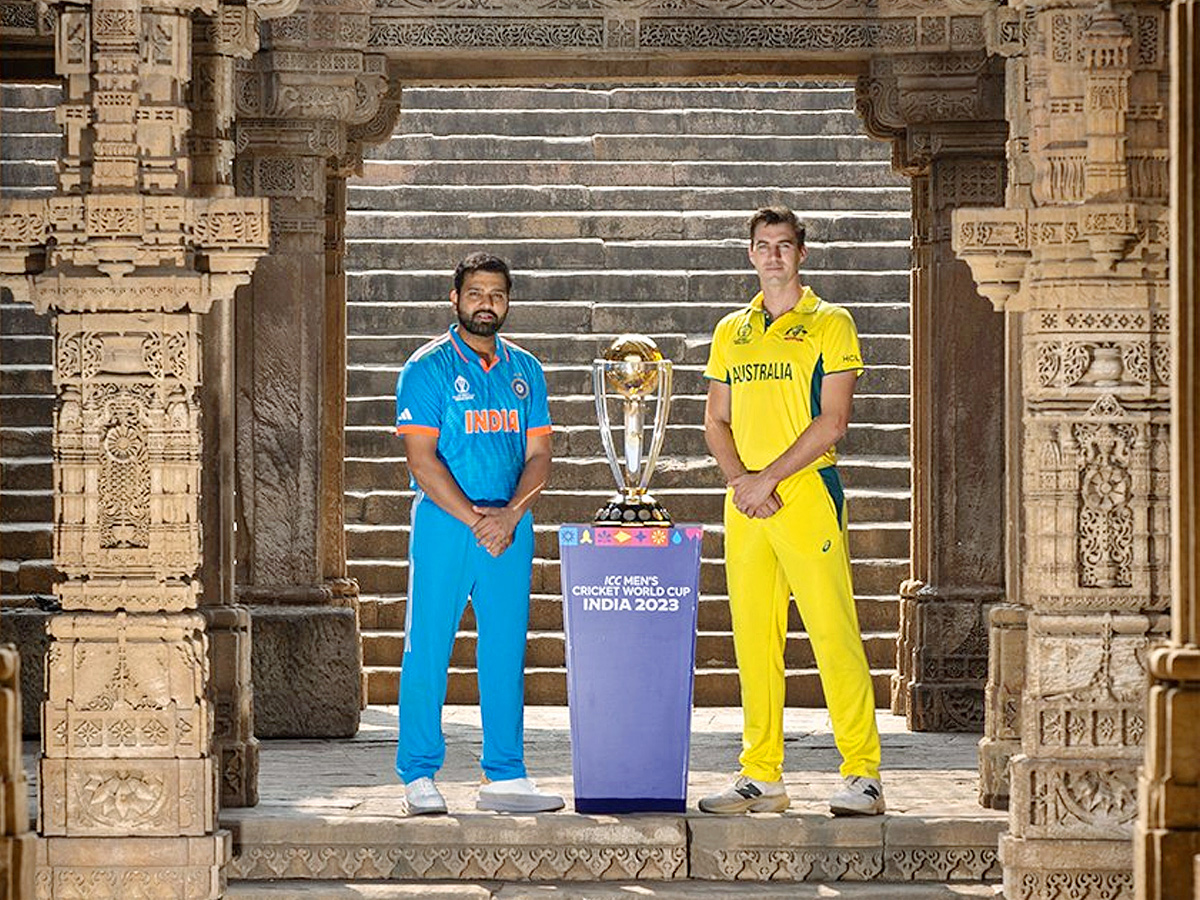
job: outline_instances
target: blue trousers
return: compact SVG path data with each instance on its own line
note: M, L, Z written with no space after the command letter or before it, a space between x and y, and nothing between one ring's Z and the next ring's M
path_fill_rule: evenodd
M447 688L447 673L456 632L469 597L477 624L476 658L483 732L481 768L491 781L525 777L523 752L524 663L528 621L533 547L532 514L527 512L518 523L511 546L497 558L478 545L470 528L423 497L413 506L409 561L409 584L399 702L399 730L396 770L404 783L436 774L445 760L445 742L441 719Z

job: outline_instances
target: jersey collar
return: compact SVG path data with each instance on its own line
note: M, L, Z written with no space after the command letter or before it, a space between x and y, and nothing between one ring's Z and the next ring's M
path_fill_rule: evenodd
M469 365L474 361L482 368L485 373L490 371L502 360L506 362L510 361L510 354L505 340L497 334L496 341L496 357L490 362L485 361L478 353L465 342L459 331L459 325L450 325L449 332L451 342L459 356Z
M797 303L790 310L773 320L777 322L790 314L810 314L814 312L822 301L809 285L804 285ZM760 290L751 301L750 308L765 314L763 303L763 294Z

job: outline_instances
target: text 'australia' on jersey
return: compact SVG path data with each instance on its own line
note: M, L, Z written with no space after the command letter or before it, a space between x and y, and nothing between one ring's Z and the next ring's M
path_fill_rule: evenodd
M861 375L864 369L856 328L850 313L842 307L822 301L809 287L805 287L796 306L767 326L760 292L748 306L725 316L716 326L704 376L731 385L731 427L739 456L750 471L761 470L781 455L820 413L821 385L824 375L851 370ZM822 468L836 463L835 449L831 447L808 468Z
M496 360L486 367L481 357L462 340L456 324L444 335L425 344L415 352L402 369L397 384L396 432L400 434L423 433L437 436L437 453L470 501L485 504L504 504L510 500L525 464L527 437L551 433L545 377L540 362L531 354L497 335Z

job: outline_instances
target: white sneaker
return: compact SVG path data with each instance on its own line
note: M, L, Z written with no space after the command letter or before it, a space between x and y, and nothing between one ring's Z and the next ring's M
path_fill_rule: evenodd
M477 809L505 812L531 813L557 811L565 806L564 798L558 795L540 791L531 779L524 777L494 781L486 781L480 786L477 802Z
M435 814L444 814L448 811L445 801L431 777L421 777L405 785L405 792L409 814L413 816Z
M879 815L885 812L886 807L881 780L860 776L847 776L844 787L833 795L829 800L830 809L833 815Z
M758 780L745 776L739 776L731 787L719 793L705 797L699 801L698 807L703 812L715 814L738 814L746 812L782 812L791 805L782 780L771 782Z

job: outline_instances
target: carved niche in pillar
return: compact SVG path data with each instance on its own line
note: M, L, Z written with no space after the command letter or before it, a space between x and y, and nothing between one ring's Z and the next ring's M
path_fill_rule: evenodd
M264 51L237 66L235 88L239 117L236 128L238 191L271 199L272 252L259 268L238 315L239 398L253 409L253 419L238 417L238 596L252 607L254 618L253 668L256 691L256 732L261 736L337 736L355 733L363 693L357 617L357 584L346 577L342 478L345 387L345 295L341 263L345 173L358 167L362 143L389 135L398 111L399 93L389 96L384 57L366 53L370 3L348 2L306 6L264 28Z
M1013 177L1006 209L960 210L955 217L955 249L971 266L981 289L998 307L1019 312L1023 432L1020 495L1024 550L1019 601L1028 611L1027 679L1022 698L1021 754L1013 760L1009 834L1001 844L1006 896L1013 898L1132 896L1130 834L1135 814L1136 770L1145 734L1145 672L1148 647L1166 630L1169 473L1168 418L1169 370L1167 288L1165 16L1160 3L1077 2L1012 9L1024 42L1009 59L1009 107L1028 111L1009 147Z

